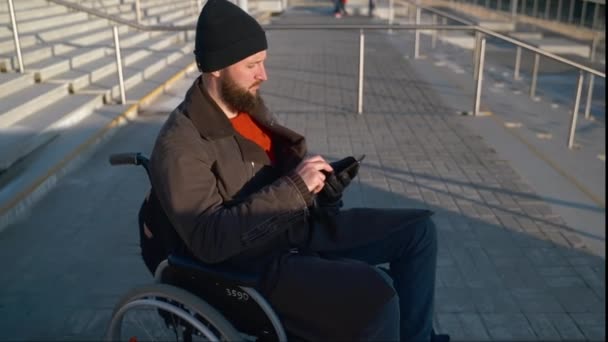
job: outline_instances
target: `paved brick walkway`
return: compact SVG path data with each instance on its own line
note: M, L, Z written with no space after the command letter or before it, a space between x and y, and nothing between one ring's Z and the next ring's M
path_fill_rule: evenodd
M351 154L367 154L357 181L350 186L346 196L346 206L399 207L426 207L434 210L440 238L436 308L437 330L450 333L455 340L542 340L603 340L605 336L605 260L589 254L569 232L568 228L531 189L511 167L460 121L464 119L439 100L437 89L417 78L413 65L403 58L382 32L367 34L365 114L355 115L357 79L358 31L270 31L268 67L270 79L264 89L265 99L283 123L308 136L310 152L322 154L333 160ZM128 289L151 281L138 255L135 214L147 186L143 170L109 167L106 161L109 153L136 150L148 153L165 115L144 115L122 130L93 156L88 164L65 178L34 208L31 216L0 233L0 284L0 339L98 340L102 335L113 306ZM276 20L281 23L335 22L328 14L293 11ZM149 110L162 112L183 94L187 79ZM343 23L366 22L365 18L344 18Z

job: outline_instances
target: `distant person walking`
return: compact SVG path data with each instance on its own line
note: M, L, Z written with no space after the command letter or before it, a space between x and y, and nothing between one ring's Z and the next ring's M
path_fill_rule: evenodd
M340 18L343 16L349 15L348 14L348 13L345 8L345 7L347 0L334 0L335 7L334 10L334 14L335 18Z

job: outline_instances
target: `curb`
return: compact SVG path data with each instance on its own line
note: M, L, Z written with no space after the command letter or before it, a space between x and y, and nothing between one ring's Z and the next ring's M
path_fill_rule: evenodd
M42 176L38 178L29 185L26 190L22 191L14 196L8 203L0 207L0 231L1 231L20 217L36 202L57 183L59 175L67 173L78 165L70 165L70 163L77 160L80 156L93 152L94 146L102 141L109 136L110 131L127 123L134 118L138 116L139 107L153 101L160 95L170 86L182 78L187 72L196 67L196 63L192 62L146 95L132 104L123 112L118 115L104 127L96 132L83 143L77 146L66 156L61 161L50 167L48 171Z

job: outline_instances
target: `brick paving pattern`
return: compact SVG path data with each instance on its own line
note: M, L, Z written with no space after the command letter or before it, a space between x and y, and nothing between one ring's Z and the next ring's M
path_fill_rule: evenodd
M415 64L404 59L383 31L367 34L364 115L356 115L358 31L272 31L268 33L270 50L267 66L270 78L262 94L281 122L307 136L310 152L336 159L349 155L367 154L358 178L346 193L346 206L393 207L422 207L434 210L440 241L437 275L435 323L438 331L451 333L453 340L470 341L538 340L542 341L605 340L605 260L589 254L569 232L569 228L491 148L459 122L462 118L437 98L438 89L416 77ZM2 265L0 301L0 339L98 340L102 336L114 303L132 287L152 281L138 255L136 213L147 186L143 170L108 167L106 159L110 153L135 150L147 153L165 116L159 115L142 116L118 133L115 138L97 152L88 164L68 176L34 208L31 215L0 234L0 258ZM290 13L276 20L280 23L335 23L329 15ZM341 23L367 22L367 18L346 18Z

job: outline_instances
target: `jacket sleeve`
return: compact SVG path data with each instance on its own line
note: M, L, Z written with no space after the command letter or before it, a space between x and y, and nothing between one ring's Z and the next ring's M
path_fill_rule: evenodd
M278 179L242 201L234 204L225 204L217 189L217 179L206 159L200 155L200 149L187 150L180 149L180 152L168 150L153 154L152 163L152 176L153 184L163 207L178 233L194 256L207 263L218 263L251 248L256 248L282 235L291 227L290 222L305 220L308 213L308 208L312 203L312 195L299 175L292 173Z

